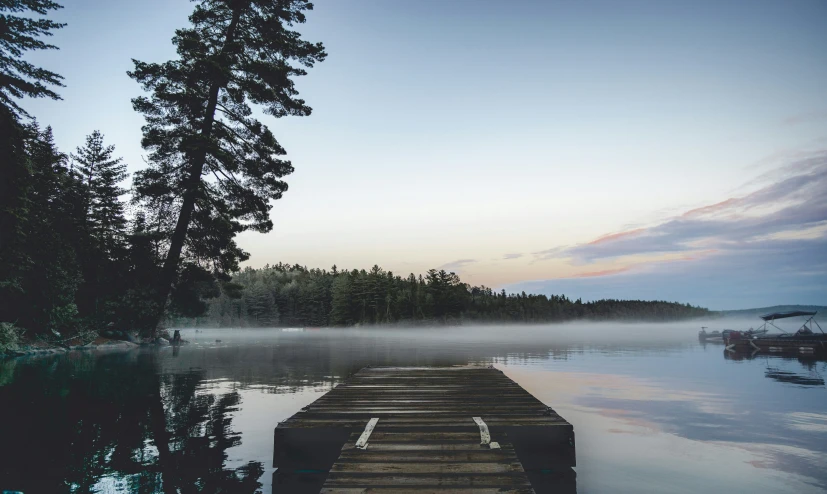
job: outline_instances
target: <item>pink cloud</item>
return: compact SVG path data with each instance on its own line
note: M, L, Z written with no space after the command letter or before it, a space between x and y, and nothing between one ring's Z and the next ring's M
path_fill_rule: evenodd
M594 278L600 276L609 276L615 274L624 273L632 268L629 266L621 268L610 269L606 269L599 271L590 271L587 273L579 273L571 277L573 278Z
M590 272L576 274L571 278L579 278L596 277L607 276L621 273L629 271L632 267L623 267L621 268L610 269Z
M597 239L590 242L586 245L597 245L611 242L625 238L637 235L646 231L646 228L640 228L629 231L609 234L602 236Z
M588 243L565 247L558 247L535 253L538 260L570 258L576 264L590 263L599 259L610 259L628 256L673 254L684 253L691 255L700 248L715 249L732 253L761 247L776 252L780 244L770 236L776 233L811 229L827 220L827 150L821 154L789 164L775 173L776 180L744 196L731 198L712 204L690 210L672 217L657 225L604 235ZM755 213L748 216L722 213L734 213L741 210Z
M739 203L742 200L739 198L732 198L725 200L718 203L693 209L686 212L681 215L684 218L714 213L726 209Z

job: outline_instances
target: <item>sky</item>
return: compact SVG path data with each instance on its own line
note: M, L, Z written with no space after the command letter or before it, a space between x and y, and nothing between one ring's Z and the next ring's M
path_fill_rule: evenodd
M302 97L314 108L310 117L262 118L285 147L296 171L288 177L289 191L274 204L272 233L243 233L238 243L251 253L250 267L287 261L312 267L369 268L375 264L402 276L436 267L454 271L471 284L590 300L602 298L670 299L721 310L781 304L827 304L827 28L827 3L820 1L532 1L456 0L450 1L320 0L299 30L307 40L324 42L329 57L296 82ZM43 124L52 125L60 149L72 152L93 129L100 129L134 172L146 165L140 144L142 116L132 110L130 100L143 92L126 74L133 60L160 62L176 56L169 39L193 9L188 0L64 0L65 8L52 17L69 24L51 39L61 50L34 54L28 59L65 76L62 101L32 100L24 105Z

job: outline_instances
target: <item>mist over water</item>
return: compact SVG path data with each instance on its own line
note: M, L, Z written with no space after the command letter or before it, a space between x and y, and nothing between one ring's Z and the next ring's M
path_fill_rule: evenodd
M20 446L0 452L0 487L32 492L164 492L164 486L203 485L206 493L221 487L232 492L271 492L272 430L280 420L284 420L365 365L495 365L574 425L577 443L577 492L822 492L827 486L827 411L826 362L809 358L785 358L732 354L719 345L698 343L697 333L701 325L716 329L748 329L756 320L727 320L660 324L588 322L532 326L471 326L416 328L370 328L300 330L264 329L182 329L182 336L192 343L183 347L113 352L74 353L55 357L0 362L0 403L18 403L14 422L5 415L0 423L0 438Z

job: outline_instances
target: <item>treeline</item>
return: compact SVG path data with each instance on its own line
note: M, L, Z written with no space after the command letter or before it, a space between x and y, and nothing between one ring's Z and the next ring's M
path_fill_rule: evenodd
M126 166L100 131L93 131L73 154L57 148L51 127L42 125L23 108L26 98L60 99L63 76L26 61L29 51L59 49L43 40L65 26L47 17L62 6L51 0L9 0L0 2L0 316L0 350L13 346L23 330L36 336L59 337L112 325L153 335L166 317L195 317L208 309L203 299L219 296L220 288L250 255L235 243L236 234L249 230L265 233L273 228L269 215L272 204L288 187L282 179L294 170L272 132L254 116L253 105L272 118L310 115L311 109L299 96L293 81L326 56L323 45L306 41L293 28L305 22L305 12L313 7L305 0L196 0L188 26L175 31L172 41L178 56L161 64L133 60L133 69L127 73L145 93L131 100L134 110L144 116L142 143L146 165L133 174L131 186L126 184Z
M709 315L708 309L677 303L658 301L603 300L592 302L573 301L563 295L508 294L504 291L496 292L486 287L473 287L461 281L458 275L442 270L430 270L426 275L401 277L375 266L370 270L308 269L298 265L277 264L259 269L246 268L235 276L218 297L209 300L206 315L197 318L176 320L174 324L227 327L307 326L311 327L380 324L418 324L422 323L453 324L465 322L542 323L583 319L668 321Z
M128 74L145 93L131 100L134 110L144 116L141 141L146 165L134 172L128 185L126 166L100 131L92 131L73 153L57 148L51 127L42 125L24 109L25 98L60 99L63 77L25 60L27 52L59 48L43 41L65 25L47 18L60 5L51 0L9 0L0 2L0 350L14 345L22 329L36 336L60 337L113 325L153 336L164 320L202 317L221 325L343 325L425 321L491 320L535 322L581 318L621 318L668 319L698 315L703 309L659 302L572 302L566 298L496 293L484 287L468 287L453 273L430 271L426 276L402 278L377 268L370 271L330 272L283 265L258 271L246 270L230 278L250 255L237 245L235 236L244 231L270 232L270 209L288 188L283 180L294 168L270 129L253 116L261 113L274 117L310 115L312 109L300 98L293 81L327 56L322 44L305 41L293 28L305 22L305 12L313 7L307 0L195 0L188 26L177 30L172 40L178 56L161 64L135 60Z
M144 212L137 209L134 221L127 221L125 210L127 206L121 199L126 166L120 158L114 157L114 147L104 145L103 135L95 130L73 154L62 153L55 145L51 127L42 128L35 121L16 127L21 147L15 151L16 162L7 164L7 169L23 176L6 192L17 201L14 237L4 240L0 321L12 321L19 326L35 333L72 331L80 328L92 329L109 322L136 324L145 316L140 315L141 303L134 303L151 285L157 263L150 246L151 235L147 231Z

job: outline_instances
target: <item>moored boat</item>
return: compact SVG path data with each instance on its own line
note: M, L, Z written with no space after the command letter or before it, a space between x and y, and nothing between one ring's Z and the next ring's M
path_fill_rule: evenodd
M716 330L709 332L706 331L707 327L702 327L701 331L698 334L699 340L702 342L713 342L718 341L723 342L722 332Z
M741 333L747 335L759 335L764 334L768 331L764 329L756 330L752 328L745 331L738 331L730 329L725 329L721 331L716 330L707 332L707 327L702 327L701 331L697 334L701 342L724 342L732 333Z
M750 337L756 336L760 336L765 334L769 331L763 327L756 330L756 329L751 328L745 331L739 331L728 329L723 330L721 334L723 339L726 340L731 334L736 332L741 333Z
M728 349L734 350L761 351L772 353L818 354L827 353L827 336L815 319L816 311L790 311L767 314L760 317L765 322L758 331L748 332L730 332L723 337ZM796 317L807 317L802 326L792 334L775 325L776 320ZM780 330L780 333L768 333L768 325ZM813 331L814 326L818 328L818 333Z

